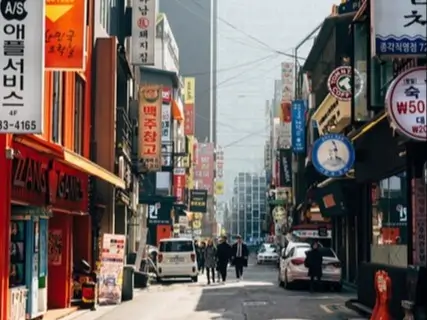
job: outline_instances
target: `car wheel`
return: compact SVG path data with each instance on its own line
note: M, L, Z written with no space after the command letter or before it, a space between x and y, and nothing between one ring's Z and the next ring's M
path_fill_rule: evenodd
M197 283L198 281L198 276L194 276L192 277L191 278L192 282L193 282Z
M283 287L284 285L284 281L281 279L280 272L279 270L278 277L278 283L279 287Z
M288 282L287 270L285 270L285 274L284 287L287 290L291 290L291 283Z

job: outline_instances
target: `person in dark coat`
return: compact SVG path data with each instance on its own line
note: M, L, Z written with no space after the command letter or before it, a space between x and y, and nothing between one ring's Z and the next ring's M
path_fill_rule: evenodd
M243 278L243 271L244 267L247 267L248 263L248 259L249 253L247 245L243 242L241 236L239 235L235 244L233 244L232 249L232 262L235 267L236 277L238 280Z
M199 248L199 254L200 256L198 262L199 260L199 265L198 267L201 274L204 274L205 266L205 254L206 244L205 242L201 242Z
M217 250L213 243L213 242L210 238L207 242L207 245L204 250L204 261L205 265L208 284L212 283L211 282L211 278L213 283L215 283L216 262L216 252Z
M319 245L317 241L314 241L311 249L306 254L305 265L308 269L308 275L310 278L310 291L312 292L316 289L318 289L322 276L322 268L323 258L322 254L319 249Z
M216 253L217 263L217 269L223 282L225 282L227 277L227 267L231 257L231 247L227 242L227 237L223 236L222 235L220 242L217 247Z

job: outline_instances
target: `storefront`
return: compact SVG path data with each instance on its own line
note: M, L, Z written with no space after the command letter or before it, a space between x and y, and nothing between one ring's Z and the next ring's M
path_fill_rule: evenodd
M69 307L72 297L72 276L73 268L82 258L90 261L91 244L90 219L88 215L88 175L61 162L57 159L38 152L31 148L17 142L13 142L14 157L12 161L11 190L10 255L10 271L9 276L11 293L24 287L28 290L26 313L30 319L43 315L48 309L64 308Z

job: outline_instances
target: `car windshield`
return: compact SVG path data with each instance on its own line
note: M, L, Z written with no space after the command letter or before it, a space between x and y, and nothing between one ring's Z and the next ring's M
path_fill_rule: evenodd
M160 244L160 250L158 251L165 252L192 252L194 249L192 240L186 240L184 241L162 241Z
M266 252L271 253L276 253L277 252L276 248L272 247L270 247L266 249Z

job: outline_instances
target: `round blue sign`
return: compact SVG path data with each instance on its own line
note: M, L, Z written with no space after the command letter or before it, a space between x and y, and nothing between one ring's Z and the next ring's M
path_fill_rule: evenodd
M318 172L328 177L337 177L345 175L352 167L355 161L355 153L354 148L350 140L346 136L339 134L328 134L321 137L314 142L312 150L312 163Z

